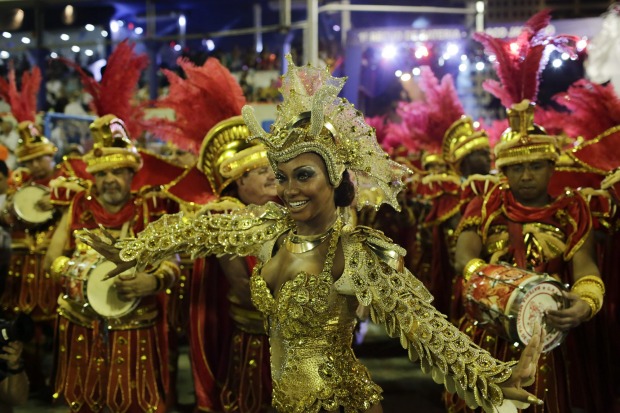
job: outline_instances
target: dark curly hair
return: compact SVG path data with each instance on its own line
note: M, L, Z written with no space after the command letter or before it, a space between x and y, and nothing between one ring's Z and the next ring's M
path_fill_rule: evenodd
M344 170L342 178L340 185L335 189L334 199L336 207L345 207L350 206L354 199L355 195L355 188L348 171Z

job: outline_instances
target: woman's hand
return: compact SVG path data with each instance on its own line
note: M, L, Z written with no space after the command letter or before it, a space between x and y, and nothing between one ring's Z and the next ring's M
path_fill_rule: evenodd
M564 292L564 296L569 303L569 307L559 310L549 310L546 314L545 319L550 326L563 331L569 330L588 320L592 310L590 306L576 294L571 292Z
M114 246L115 239L106 231L102 229L103 237L97 235L92 232L88 231L84 235L80 236L80 240L98 252L107 260L115 264L116 268L109 272L107 276L103 279L109 279L131 269L136 266L136 260L128 261L123 261L120 257L120 250Z
M538 362L543 346L544 333L541 326L537 325L534 330L535 331L529 343L522 352L518 364L513 367L511 377L500 386L503 392L504 398L530 404L542 404L542 401L532 394L526 391L523 387L531 385L534 381L536 375Z
M12 370L16 370L20 368L22 364L21 356L23 349L23 343L19 341L11 341L2 347L2 353L0 353L0 359L5 360L7 368Z

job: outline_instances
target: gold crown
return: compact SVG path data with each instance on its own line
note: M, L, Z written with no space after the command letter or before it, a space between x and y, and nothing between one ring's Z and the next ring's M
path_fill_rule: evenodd
M555 163L559 157L559 150L556 138L546 134L545 129L534 123L534 110L535 104L526 99L521 102L513 105L507 112L509 124L509 128L503 132L500 142L495 147L496 165L499 169L507 165L529 162L540 160L549 160Z
M459 120L455 121L445 133L442 148L442 154L447 163L449 163L456 172L460 174L460 164L464 157L476 150L490 148L488 136L484 130L476 130L473 121L470 117L463 115Z
M269 133L265 132L255 118L253 108L247 105L242 109L243 117L252 135L250 139L256 139L263 143L267 149L267 156L275 171L278 162L285 162L303 153L316 152L325 162L331 185L336 186L340 184L344 171L349 170L353 175L358 188L376 187L383 193L377 197L377 204L368 199L366 203L357 202L360 209L365 204L377 207L383 202L388 203L399 210L396 194L403 188L402 177L411 173L409 169L391 160L376 141L375 130L366 123L363 114L345 99L337 97L345 82L345 78L333 78L327 68L317 68L309 65L298 67L293 63L291 56L287 55L288 71L282 78L281 93L284 101L277 107L277 117Z
M135 171L139 170L142 165L142 159L130 138L125 125L121 119L112 114L110 114L97 118L89 127L93 137L93 148L84 157L86 164L86 171L92 174L103 170L127 167Z
M32 121L21 121L17 127L20 138L15 153L19 162L21 163L46 155L53 156L57 151L57 147L53 144L43 135Z
M250 133L241 116L236 116L220 122L210 129L202 143L197 166L207 177L215 193L220 196L222 191L235 180L241 177L245 172L258 167L268 165L265 148L257 142L248 142Z

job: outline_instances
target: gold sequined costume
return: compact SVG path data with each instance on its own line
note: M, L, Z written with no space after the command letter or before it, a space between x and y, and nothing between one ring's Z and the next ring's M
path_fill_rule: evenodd
M268 315L274 385L274 404L280 412L317 412L343 406L346 412L364 411L381 399L380 388L372 382L364 366L356 359L351 350L352 332L355 324L354 309L358 302L369 307L373 321L384 325L391 336L398 337L413 361L419 360L424 371L431 374L436 382L444 384L448 390L458 393L472 407L481 406L489 412L504 401L499 385L510 377L512 363L500 363L475 345L433 308L431 296L419 280L402 266L404 251L378 232L368 228L337 225L330 240L330 248L323 271L319 274L300 273L274 294L261 276L261 269L271 258L276 243L293 228L294 224L286 209L272 202L261 207L251 206L233 213L202 216L187 218L183 214L169 215L150 225L135 239L118 241L117 245L121 250L121 258L128 261L136 259L139 267L162 259L174 252L189 251L195 256L214 254L255 255L261 260L251 280L252 296L255 306ZM345 257L345 267L341 277L334 281L329 268L339 245Z

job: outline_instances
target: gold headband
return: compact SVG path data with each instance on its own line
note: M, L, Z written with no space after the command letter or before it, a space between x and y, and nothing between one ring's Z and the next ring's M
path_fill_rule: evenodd
M252 107L246 105L242 111L244 120L251 133L250 139L256 139L265 145L270 163L275 167L278 163L288 161L303 153L314 152L321 156L326 165L330 182L334 186L339 186L344 170L349 170L354 176L357 188L375 188L382 193L373 200L367 199L365 203L357 202L358 209L368 204L378 208L381 203L387 203L399 210L396 194L403 188L402 176L412 173L409 169L391 160L378 144L376 140L375 130L366 123L363 114L345 99L337 97L347 79L332 77L327 68L316 68L309 65L298 67L293 63L291 56L287 55L288 71L282 78L281 93L284 101L278 106L277 116L269 134L265 132L257 121Z

